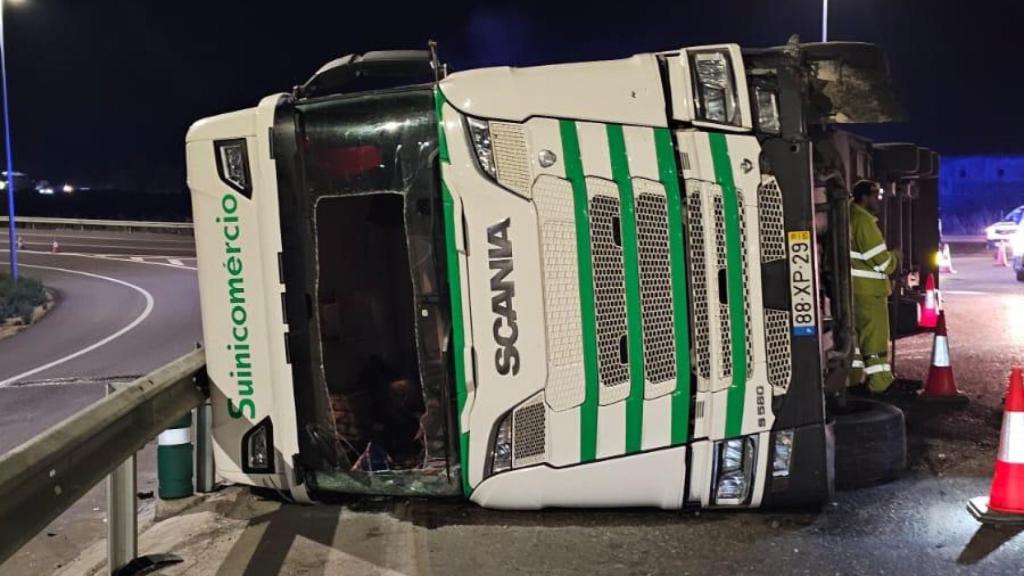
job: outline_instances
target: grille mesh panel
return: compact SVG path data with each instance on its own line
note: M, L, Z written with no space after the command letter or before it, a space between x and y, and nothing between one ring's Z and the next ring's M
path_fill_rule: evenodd
M497 180L503 185L524 196L529 197L531 184L531 175L529 163L527 159L528 151L525 130L521 124L502 122L490 122L490 129L492 148L496 166Z
M766 263L787 259L787 251L784 227L784 216L782 194L776 178L765 174L759 187L758 194L760 232L760 242L762 262Z
M721 193L721 189L716 187L713 197L714 231L716 245L715 250L715 259L716 280L725 278L723 271L727 270L727 253L725 229L723 199ZM719 307L720 347L720 376L726 378L732 375L732 363L729 306L725 304ZM727 280L724 286L720 286L720 292L728 293ZM716 293L713 297L717 297Z
M693 328L693 349L695 356L696 371L699 377L706 381L711 377L710 328L708 293L709 289L705 251L705 230L703 214L703 202L700 183L692 180L686 181L687 225L686 229L690 272L690 297Z
M789 312L770 309L765 309L765 322L768 380L777 394L784 393L788 388L791 378L792 371L791 344L791 335L789 321Z
M513 414L513 467L527 466L544 462L546 457L546 411L544 403L538 397L538 401L517 408Z
M646 378L654 395L665 392L656 385L668 383L668 391L674 386L676 376L675 343L667 213L667 201L664 194L640 193L636 201L645 363ZM637 181L634 188L640 191L646 186ZM660 185L651 184L645 187L659 189Z
M746 380L751 380L753 373L753 346L751 312L749 285L749 269L747 244L748 230L743 196L741 191L736 189L740 228L740 241L742 273L743 299L745 330L746 372Z
M562 411L582 404L585 396L585 381L580 333L581 321L578 282L578 268L573 191L570 182L551 176L540 176L533 189L534 201L540 222L543 266L545 319L547 342L548 377L545 390L547 404L555 411Z
M628 383L628 362L624 363L620 353L620 341L627 336L627 327L623 259L622 247L616 243L616 238L621 238L618 229L620 225L619 198L601 194L591 197L590 205L592 253L594 274L599 373L602 386L610 389Z

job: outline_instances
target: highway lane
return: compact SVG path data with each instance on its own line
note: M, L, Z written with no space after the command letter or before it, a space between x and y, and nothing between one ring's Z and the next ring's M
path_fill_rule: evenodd
M102 230L65 230L19 229L18 234L23 240L25 250L51 252L53 240L58 242L60 252L120 255L184 257L194 257L194 239L191 234L178 234L143 232L126 232ZM6 228L0 228L4 232L0 244L0 248L8 248L9 243Z
M25 240L28 249L20 254L23 275L37 277L58 293L57 306L39 322L11 338L0 340L0 455L103 397L107 382L140 376L190 351L202 337L192 236L76 231L26 231ZM78 502L0 569L0 573L48 574L105 534L105 497L102 483ZM156 489L155 446L151 442L138 456L138 486L142 493ZM61 254L49 254L46 243L55 236L62 247ZM0 242L0 266L8 266L8 245Z

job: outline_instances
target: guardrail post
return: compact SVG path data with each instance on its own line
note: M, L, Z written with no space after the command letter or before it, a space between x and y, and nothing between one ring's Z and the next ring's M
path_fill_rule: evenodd
M204 403L196 408L196 438L195 442L196 452L196 469L195 473L196 491L200 493L214 492L214 464L212 434L212 425L213 415L211 402L208 398Z
M134 455L130 456L107 477L107 540L109 573L113 573L136 558L137 554L137 515L136 460ZM114 386L108 383L107 390L108 395L115 391Z

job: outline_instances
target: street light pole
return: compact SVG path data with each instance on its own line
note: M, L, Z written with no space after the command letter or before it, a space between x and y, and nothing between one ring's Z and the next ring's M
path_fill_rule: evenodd
M828 18L828 0L823 0L822 19L821 29L822 31L822 42L827 42Z
M13 155L11 143L11 131L9 109L9 99L7 85L6 58L3 10L3 0L0 0L0 78L2 86L3 116L6 159L6 175L8 203L8 214L10 267L12 279L17 282L19 276L18 269L17 247L16 236L14 172L13 165Z

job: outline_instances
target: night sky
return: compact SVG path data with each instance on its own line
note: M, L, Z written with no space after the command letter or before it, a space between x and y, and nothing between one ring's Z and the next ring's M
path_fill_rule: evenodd
M428 38L439 40L442 58L458 69L501 64L523 65L615 57L705 43L736 42L746 46L779 45L795 32L808 42L820 39L821 0L700 0L571 3L555 0L487 5L469 2L307 2L295 0L262 4L256 1L25 0L17 6L8 0L5 18L16 169L38 178L106 183L133 190L184 191L184 136L189 124L202 117L255 105L261 97L301 83L322 63L346 53L378 49L423 47ZM947 154L1024 153L1024 96L1021 91L1024 3L992 0L957 1L830 0L830 39L876 42L886 50L911 121L870 133L891 140L910 140Z

